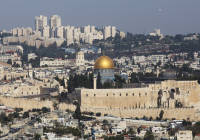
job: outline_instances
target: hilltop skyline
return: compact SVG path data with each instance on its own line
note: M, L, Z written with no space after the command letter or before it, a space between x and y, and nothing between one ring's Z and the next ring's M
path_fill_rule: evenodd
M13 1L10 0L1 2L0 9L0 17L1 21L0 26L0 30L5 29L10 29L16 27L34 27L34 17L40 15L50 16L51 15L56 14L61 16L63 25L72 25L77 26L94 25L100 27L107 25L111 25L115 26L119 29L126 32L137 33L148 33L156 28L160 28L162 33L167 34L176 34L183 33L183 34L196 32L200 32L200 19L197 18L200 11L199 7L200 1L194 1L192 2L187 0L163 1L155 0L143 1L134 1L128 0L124 1L116 0L108 0L110 1L103 0L99 1L87 0L83 1L79 0L75 1L69 1L59 0L61 1L48 0L38 1L40 0L31 1L27 1L23 0ZM8 6L10 8L8 11Z

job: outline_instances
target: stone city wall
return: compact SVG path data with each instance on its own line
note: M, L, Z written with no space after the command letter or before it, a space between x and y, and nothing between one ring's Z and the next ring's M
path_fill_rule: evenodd
M145 116L149 118L149 117L153 117L153 119L156 119L157 116L158 118L161 111L162 109L164 112L163 119L172 119L174 118L179 120L183 119L187 119L188 118L191 120L196 120L194 121L200 120L200 116L197 114L195 109L193 108L186 108L172 109L160 108L142 109L121 109L115 108L117 109L112 109L94 108L81 108L81 111L85 111L97 113L97 112L101 112L102 115L106 114L116 116L123 118L129 118L133 117L134 118L136 117L141 118Z
M136 117L141 118L144 116L149 117L153 117L153 119L154 119L159 116L161 110L165 111L164 112L163 118L165 119L166 118L170 119L174 118L179 119L185 119L190 118L190 120L200 120L199 114L198 116L195 109L196 108L184 108L174 109L158 108L154 108L144 109L146 108L140 109L124 109L114 108L110 109L108 107L107 109L103 108L87 108L81 107L81 111L90 111L95 113L100 112L103 114L108 114L124 118ZM23 108L25 112L26 111L35 108L40 108L44 107L51 108L51 110L54 110L53 104L55 103L51 101L43 101L32 99L24 99L20 98L4 97L0 96L0 104L2 104L9 107L16 108ZM68 109L74 111L76 107L74 105L62 103L58 105L60 110L64 110Z
M9 107L14 108L23 108L24 110L25 111L30 110L34 108L39 108L46 107L52 109L50 110L54 110L53 104L55 103L52 101L44 101L33 99L16 98L10 97L4 97L0 96L0 104L2 104ZM58 105L58 106L60 110L64 110L68 109L71 110L75 110L75 106L73 105L62 103Z

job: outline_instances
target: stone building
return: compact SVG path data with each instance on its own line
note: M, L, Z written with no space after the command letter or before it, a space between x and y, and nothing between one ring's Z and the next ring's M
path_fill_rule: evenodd
M145 116L150 117L154 117L154 118L158 116L161 110L164 110L165 114L164 113L165 118L174 118L185 119L189 118L198 119L197 117L200 98L199 97L199 93L200 87L197 81L181 81L167 80L169 81L164 81L160 83L150 84L146 87L142 88L110 89L87 89L83 88L81 89L76 89L76 95L79 102L83 110L88 111L101 112L105 114L110 114L123 117L141 117Z
M77 53L76 56L76 65L79 66L84 66L85 64L84 52L82 51L81 51Z
M98 58L95 63L94 68L94 72L96 77L97 77L99 73L101 77L101 82L104 83L108 81L113 81L114 79L114 64L112 60L112 59L107 56L102 56Z
M193 140L192 130L191 132L191 130L181 130L183 131L178 131L180 132L176 133L176 136L177 140Z
M96 86L94 86L94 89L88 89L84 88L76 89L75 93L79 102L81 106L82 110L106 113L118 116L125 117L139 117L148 116L157 117L162 109L165 112L164 117L169 118L174 118L185 119L189 118L198 119L198 108L200 99L199 94L200 86L197 81L183 81L167 80L160 82L156 82L152 84L149 84L144 87L133 88L111 89L96 89ZM95 65L95 68L102 68L100 64L98 58ZM96 80L94 80L94 85L96 85Z
M4 83L0 83L0 94L14 97L20 97L34 95L40 95L40 86L42 85L37 84L39 85L35 85L30 83L26 83L16 82L17 83L12 83L8 84Z

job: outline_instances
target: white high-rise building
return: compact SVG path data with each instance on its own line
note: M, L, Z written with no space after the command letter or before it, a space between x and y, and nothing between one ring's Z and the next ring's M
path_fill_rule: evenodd
M54 38L55 36L56 38L56 28L50 28L50 37Z
M105 26L103 30L104 35L104 39L106 39L110 37L111 37L111 26Z
M56 37L60 38L64 38L64 36L63 27L61 26L59 27L57 27L55 33Z
M76 65L78 66L85 65L84 52L81 51L77 53L76 56Z
M126 33L121 31L120 30L119 34L121 38L125 38L126 37Z
M116 27L114 26L113 25L111 31L112 29L112 37L114 38L116 36L117 30L116 32Z
M160 29L155 29L154 32L149 33L150 36L158 36L163 37L163 33L162 35Z
M17 33L18 36L22 36L23 34L23 33L22 29L18 28Z
M80 28L75 28L74 31L74 35L73 33L74 37L72 38L74 38L74 42L78 44L80 43L80 40L81 32Z
M42 32L42 36L45 37L49 38L50 34L50 27L49 26L45 26L44 28L43 26Z
M61 17L57 15L52 15L50 18L50 26L51 30L52 28L56 28L61 26Z
M65 27L64 28L64 37L66 38L67 44L68 45L69 45L74 43L74 39L73 36L74 38L73 32L74 34L74 27L72 26L67 26Z
M92 38L94 37L93 34L89 33L90 34L85 34L84 41L85 43L92 44L94 39Z
M35 19L35 30L38 31L42 31L42 30L46 25L47 27L47 17L42 15L38 16L36 16Z
M90 32L90 25L84 27L84 32L85 34L89 34Z
M27 36L31 35L33 31L32 32L32 28L28 27L29 28L20 28L16 27L18 28L13 28L11 31L12 35L15 36Z
M95 33L96 31L95 26L91 26L91 33Z

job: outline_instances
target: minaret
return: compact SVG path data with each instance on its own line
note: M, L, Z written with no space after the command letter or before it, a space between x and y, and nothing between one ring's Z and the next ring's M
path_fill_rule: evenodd
M97 79L95 75L93 78L93 88L96 89L97 83Z
M158 79L160 72L159 68L158 67L156 70L156 75Z

